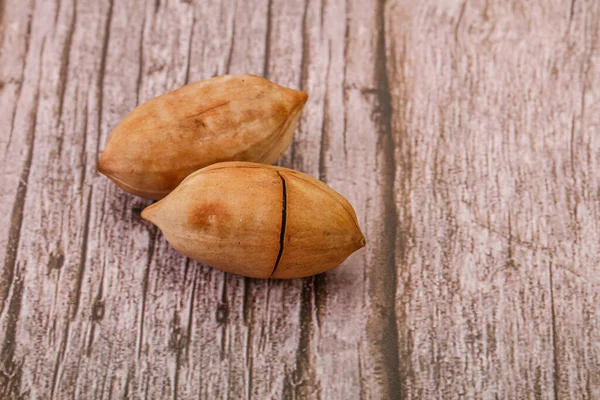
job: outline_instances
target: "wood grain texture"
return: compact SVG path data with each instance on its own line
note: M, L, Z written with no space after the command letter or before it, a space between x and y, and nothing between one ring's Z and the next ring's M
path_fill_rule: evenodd
M436 6L399 1L387 4L388 70L389 81L398 83L392 91L393 125L397 164L395 196L399 223L397 243L398 289L396 300L404 393L409 398L450 398L460 396L483 398L596 398L600 395L598 339L598 263L596 214L598 210L597 135L599 108L597 43L600 9L597 2L546 2L528 6L510 2L448 2Z
M600 3L592 0L519 2L513 1L210 0L5 0L0 7L0 177L0 398L13 399L222 399L374 399L471 398L594 399L600 397L600 247L599 204L600 118ZM137 104L181 85L212 76L240 72L257 74L310 94L293 143L279 163L320 178L348 198L356 210L368 244L337 269L302 281L263 281L232 276L181 257L138 213L148 202L122 192L96 172L96 161L112 128Z

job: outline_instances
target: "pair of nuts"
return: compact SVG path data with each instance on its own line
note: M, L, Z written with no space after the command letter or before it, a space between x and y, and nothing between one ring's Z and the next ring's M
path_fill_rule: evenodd
M139 105L115 128L98 163L98 169L123 190L149 199L160 200L142 211L142 217L158 226L172 246L184 255L228 272L256 278L295 278L313 275L332 269L365 244L354 210L345 198L317 179L293 170L267 165L275 163L290 144L300 115L308 97L305 93L279 86L261 77L243 74L218 77L190 84Z

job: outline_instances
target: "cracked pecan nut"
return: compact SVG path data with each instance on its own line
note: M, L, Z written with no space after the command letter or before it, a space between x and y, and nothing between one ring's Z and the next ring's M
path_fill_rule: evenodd
M158 226L172 246L182 254L225 271L254 278L280 278L284 279L304 277L324 272L338 266L351 254L365 245L365 239L360 229L354 209L345 198L322 182L306 174L285 168L245 162L226 162L213 165L200 170L187 177L175 190L162 200L144 209L142 217Z

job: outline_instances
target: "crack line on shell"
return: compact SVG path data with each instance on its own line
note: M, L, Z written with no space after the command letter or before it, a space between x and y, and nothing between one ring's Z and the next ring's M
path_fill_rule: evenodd
M269 277L270 279L274 275L277 269L283 253L284 248L285 232L286 228L287 210L287 195L286 182L283 176L278 172L277 172L282 182L282 215L280 235L280 246L278 255L273 269Z

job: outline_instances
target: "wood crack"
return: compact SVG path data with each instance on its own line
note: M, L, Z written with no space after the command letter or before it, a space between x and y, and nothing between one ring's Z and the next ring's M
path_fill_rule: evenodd
M263 77L268 78L269 73L270 55L270 46L271 48L270 39L272 29L271 25L272 9L272 0L268 0L267 11L267 18L266 16L267 21L265 39L265 51L263 67Z
M269 278L274 275L279 265L284 249L285 236L287 215L287 193L286 182L284 178L278 171L277 173L282 182L282 213L280 233L280 239L279 243L280 245L278 255L274 266Z
M83 280L85 272L88 243L89 229L90 225L91 211L93 188L91 188L88 194L83 230L83 234L81 248L81 254L79 262L79 266L76 283L75 293L75 297L73 300L73 310L71 318L75 318L79 308L81 297L83 284Z
M462 22L466 7L466 0L461 4L461 6L458 17L456 23L454 27L454 37L456 44L459 41L458 36L459 27L461 23Z
M0 2L0 27L6 26L5 25L4 18L6 6L7 1L4 1ZM2 43L4 39L4 29L0 29L0 43Z
M225 67L225 74L230 74L231 72L231 65L235 44L236 25L236 21L237 1L234 6L232 23L231 44L228 54Z
M328 48L327 69L325 79L325 90L323 104L323 115L321 131L319 158L319 180L327 183L327 175L326 154L330 147L330 137L329 139L330 122L328 114L328 109L330 104L329 95L329 83L331 68L331 39L328 42Z
M96 157L98 156L102 134L101 130L103 111L103 100L104 78L105 74L109 40L110 40L110 30L112 21L114 0L110 0L108 13L104 31L104 40L103 40L101 56L100 67L98 75L98 81L97 85L98 91L98 97L97 134L96 153Z
M551 319L551 327L552 343L553 355L552 354L553 361L553 384L554 398L559 400L559 377L560 379L559 370L559 366L558 361L559 357L557 345L556 334L556 315L554 302L553 283L553 276L552 261L549 264L549 291L550 297Z
M393 111L388 75L386 45L386 20L385 16L386 0L379 0L377 4L376 16L378 29L376 47L376 55L374 68L376 72L375 84L377 89L377 107L375 111L378 128L377 152L382 154L382 164L380 168L384 190L382 194L384 201L384 211L385 219L381 249L386 253L382 260L386 268L385 279L381 287L381 295L386 304L392 305L390 309L381 320L381 341L379 345L383 363L388 372L382 382L385 386L388 396L394 394L400 398L407 398L404 386L406 381L405 373L399 362L399 330L396 303L397 272L396 259L397 254L396 243L398 235L398 214L395 203L395 180L396 168L394 134L392 127L392 119Z
M197 284L198 272L199 270L197 266L194 266L194 275L192 283L192 290L188 310L187 328L186 332L185 349L185 358L189 361L189 356L190 346L192 339L194 317L195 301ZM186 269L189 265L191 259L186 259Z
M189 82L191 65L192 47L194 35L194 31L196 23L196 17L194 12L192 23L190 31L190 36L188 45L187 58L186 68L185 79L184 83L186 86Z
M60 381L61 373L63 369L63 363L67 349L69 340L70 332L70 325L71 321L68 314L64 321L65 325L63 332L62 339L56 356L52 378L50 400L53 400L56 396Z
M569 24L568 22L569 29L569 31L574 17L575 11L575 0L571 0L569 12Z
M302 44L300 66L300 79L299 86L300 90L307 92L308 83L309 63L308 57L309 49L309 43L307 39L308 25L308 21L307 16L308 12L309 0L306 0L302 20L301 34L302 40ZM290 162L293 166L296 158L296 140L293 140L290 146ZM298 130L302 132L302 118L300 118L298 122Z
M345 12L345 25L343 45L344 45L343 52L342 88L343 120L343 128L342 130L343 140L344 158L347 163L348 158L347 135L348 118L347 109L347 96L346 92L347 84L347 64L349 44L348 45L349 35L349 23L350 25L347 6Z
M41 78L43 74L42 67L42 63L45 44L45 39L42 43L40 53L40 67L33 109L30 114L31 118L30 128L27 137L26 141L28 149L26 158L17 189L17 193L11 214L10 225L6 250L6 256L4 265L1 273L0 288L0 315L4 311L5 303L14 279L19 246L23 221L23 217L30 173L32 163L35 144L37 118L40 99L40 90Z
M247 329L246 335L245 352L245 369L246 379L245 392L247 400L251 400L252 396L253 374L253 357L254 355L252 349L253 325L249 325Z
M216 310L215 317L216 322L221 326L220 349L220 360L222 361L225 359L227 346L227 331L229 311L227 300L227 275L223 273L223 277L221 289L221 298Z
M13 110L11 121L11 126L5 148L5 154L7 153L9 148L12 141L13 134L14 130L14 125L16 117L18 106L21 100L21 94L24 80L25 76L25 72L27 68L27 55L29 52L30 42L32 29L33 11L28 15L28 19L27 26L25 36L25 47L24 54L25 58L21 72L16 95L16 99L15 106ZM32 5L32 9L35 9L35 0ZM4 7L4 5L0 5L0 7ZM1 3L5 5L5 2Z
M146 13L144 9L144 17L142 21L142 25L141 29L139 47L139 66L137 78L136 83L136 105L140 105L140 91L142 82L144 66L144 35L146 23Z
M156 244L157 231L156 228L152 228L150 235L149 242L148 256L144 275L142 283L142 294L139 317L136 344L136 352L137 360L140 360L143 343L145 315L145 308L146 304L149 280L149 275L151 266L154 256Z
M104 270L104 266L103 264L102 273L98 289L95 299L93 303L90 318L90 325L88 333L88 337L86 342L86 346L85 353L88 358L91 357L93 341L94 343L96 325L99 321L103 319L105 310L104 307L103 294Z
M85 108L83 114L83 129L82 133L83 141L80 156L80 171L79 188L83 194L85 180L86 176L87 160L87 153L88 127L88 103L86 100L85 104ZM79 100L79 93L77 96L77 100Z
M315 325L312 321L319 312L318 297L319 288L314 286L318 285L318 277L315 276L304 279L301 294L301 300L299 317L300 335L296 351L295 370L285 374L284 381L283 398L314 398L318 400L322 399L321 393L322 391L320 378L319 380L315 365L313 365L313 347L311 343L313 337L319 335L315 331ZM320 331L320 324L317 324Z
M17 326L21 315L24 286L24 280L20 273L16 277L11 299L8 306L8 316L5 330L3 333L4 338L0 350L0 394L18 393L21 389L22 367L22 362L16 364L14 360L17 340Z
M59 101L57 122L57 126L59 125L62 119L67 83L69 76L70 55L75 29L77 18L77 0L73 0L73 5L72 16L61 58L61 63L59 73ZM64 130L60 137L58 148L57 152L59 156L62 154L62 150Z

